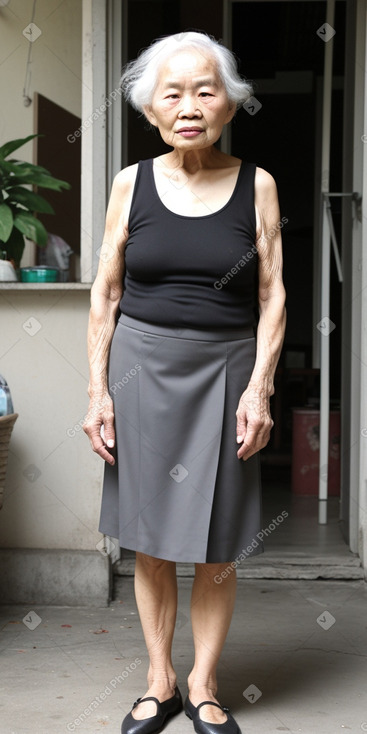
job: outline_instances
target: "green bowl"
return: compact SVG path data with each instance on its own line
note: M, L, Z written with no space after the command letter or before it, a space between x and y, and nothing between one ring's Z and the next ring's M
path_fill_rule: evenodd
M20 276L22 282L37 282L41 283L48 282L59 282L59 270L50 266L35 266L33 267L25 267L20 269Z

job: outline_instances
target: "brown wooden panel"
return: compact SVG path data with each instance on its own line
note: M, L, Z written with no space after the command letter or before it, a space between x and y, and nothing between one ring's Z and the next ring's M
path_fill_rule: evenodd
M73 134L81 126L81 119L42 95L36 92L34 96L34 133L43 133L44 137L34 138L34 162L49 170L52 175L71 183L71 189L59 192L48 189L40 189L39 193L43 195L55 209L55 215L44 214L38 216L46 228L48 232L61 236L72 248L75 254L80 255L80 218L81 196L80 186L81 180L81 137L76 137L74 142L69 142L67 137ZM74 257L70 258L70 280L75 280Z

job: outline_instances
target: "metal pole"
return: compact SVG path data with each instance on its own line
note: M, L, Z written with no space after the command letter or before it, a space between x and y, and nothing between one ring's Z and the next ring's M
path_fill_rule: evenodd
M325 194L326 202L326 212L328 219L330 234L332 243L336 266L338 274L338 278L339 282L343 282L342 267L336 238L334 225L331 210L331 206L329 197Z
M327 203L323 194L329 191L330 142L331 120L333 44L333 37L325 45L324 69L323 108L322 141L322 157L321 196L323 208L321 275L321 317L319 330L321 339L320 350L320 443L319 466L319 524L327 524L327 517L328 477L329 432L329 335L330 276L330 233L328 217L326 208ZM327 13L326 22L334 28L335 0L327 0Z

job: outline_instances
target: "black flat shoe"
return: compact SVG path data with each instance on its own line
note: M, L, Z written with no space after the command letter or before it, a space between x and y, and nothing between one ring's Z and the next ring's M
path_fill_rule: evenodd
M196 708L191 702L187 695L184 706L185 713L188 718L192 719L195 731L198 734L242 734L235 720L231 715L228 708L224 707L217 703L212 701L202 701ZM221 709L227 715L227 719L224 723L218 724L204 721L200 718L199 709L205 705L214 705Z
M121 734L156 734L162 730L168 718L177 714L182 710L183 706L181 694L176 685L174 696L165 701L161 702L155 697L151 696L137 699L132 706L132 710L140 703L144 701L153 700L157 706L157 714L151 717L143 719L135 719L130 712L124 719L121 726Z

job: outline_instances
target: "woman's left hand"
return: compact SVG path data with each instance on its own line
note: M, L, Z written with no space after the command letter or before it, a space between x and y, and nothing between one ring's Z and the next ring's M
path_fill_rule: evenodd
M265 391L257 387L249 385L240 398L236 413L237 423L237 442L242 444L237 453L238 458L245 460L266 446L269 440L271 430L274 424L270 413L269 396Z

